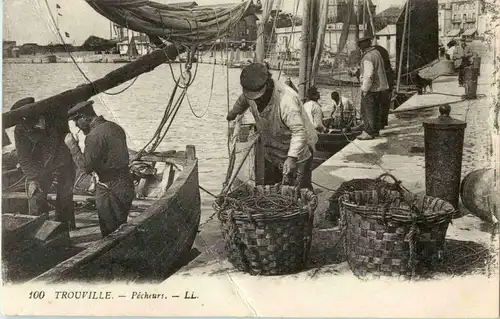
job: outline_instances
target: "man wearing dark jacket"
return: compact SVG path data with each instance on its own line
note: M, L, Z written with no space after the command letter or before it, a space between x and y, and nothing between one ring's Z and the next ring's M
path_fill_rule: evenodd
M75 121L76 125L86 136L84 154L80 148L78 142L71 133L66 136L65 141L77 166L88 174L96 173L98 178L96 185L96 203L102 236L104 237L116 230L119 226L127 222L128 213L131 207L135 194L132 176L129 170L129 155L125 132L118 124L106 120L101 116L97 116L92 106L93 101L86 101L78 104L68 111L69 119Z
M393 89L395 78L394 79L395 74L391 66L389 54L386 49L379 45L374 45L374 48L379 52L382 57L387 78L387 82L389 87L389 89L381 93L381 99L380 122L380 129L384 129L387 124L388 126L388 117L390 109L391 94Z
M55 212L55 220L65 224L71 229L76 228L73 201L73 188L75 180L75 166L72 160L69 150L64 143L64 136L69 130L66 119L66 114L51 113L38 116L24 118L22 123L17 125L14 130L15 142L19 163L27 179L27 191L30 214L35 215L47 214L49 209L47 201L47 193L51 186L55 177L57 181L57 194ZM36 102L32 97L21 100L15 103L11 110L16 109L24 105Z

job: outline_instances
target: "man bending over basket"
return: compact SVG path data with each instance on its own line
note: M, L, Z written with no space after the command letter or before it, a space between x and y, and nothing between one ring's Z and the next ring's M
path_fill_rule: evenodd
M312 172L313 150L318 138L313 126L303 109L298 95L294 90L283 83L273 80L266 64L262 63L253 63L243 69L240 78L240 82L243 92L227 115L227 121L233 120L249 108L255 119L257 129L264 148L265 163L264 184L269 185L281 182L288 184L300 185L300 188L313 189L311 182Z

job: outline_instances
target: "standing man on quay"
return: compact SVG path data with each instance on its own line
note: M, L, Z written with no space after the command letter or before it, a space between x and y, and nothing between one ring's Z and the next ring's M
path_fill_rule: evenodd
M102 236L105 237L114 231L122 224L127 222L128 213L131 207L135 194L132 175L129 170L129 155L125 132L120 126L113 122L105 120L102 116L97 116L92 106L93 101L86 101L75 105L68 113L69 119L75 121L76 126L86 135L85 144L85 150L83 154L77 141L71 133L67 134L65 141L77 166L88 174L95 172L99 178L96 184L96 204Z
M55 212L55 220L62 223L68 230L76 229L73 201L73 188L75 180L76 169L68 149L64 143L64 136L69 130L66 119L66 114L51 113L38 116L25 117L22 123L17 125L14 130L15 142L18 158L21 168L27 179L27 191L30 215L36 215L48 214L49 210L47 199L47 194L53 182L55 177L57 181L57 192ZM35 98L29 97L16 102L11 109L15 109L35 102Z
M471 60L473 53L470 47L466 43L466 38L462 36L461 41L459 46L457 46L453 54L453 58L455 67L459 72L458 78L459 86L463 86L464 79L465 67L471 65Z
M363 54L360 65L361 83L361 115L363 122L363 133L357 138L360 140L370 140L378 136L382 125L385 121L382 117L384 116L382 109L386 103L389 86L383 57L379 51L371 45L372 37L366 36L358 40L358 47L362 50Z
M283 177L295 179L295 184L303 188L312 189L311 179L312 175L313 150L318 138L312 124L303 110L298 94L293 89L282 83L273 80L267 66L263 63L253 63L243 69L240 78L240 82L243 92L227 115L227 121L233 120L249 108L255 119L257 129L264 147L265 169L264 184L275 184L283 181Z

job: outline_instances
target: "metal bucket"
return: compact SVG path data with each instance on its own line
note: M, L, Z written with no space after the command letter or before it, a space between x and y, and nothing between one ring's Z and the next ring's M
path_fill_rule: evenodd
M485 221L492 223L493 221L493 215L496 209L497 218L498 220L498 208L494 209L494 205L498 205L497 199L494 197L499 195L495 193L495 171L491 168L484 168L482 169L476 170L466 175L462 181L460 189L460 195L463 206L473 214Z

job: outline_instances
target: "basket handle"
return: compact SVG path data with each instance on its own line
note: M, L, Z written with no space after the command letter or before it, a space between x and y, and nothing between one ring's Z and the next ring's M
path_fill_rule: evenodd
M397 185L401 185L401 181L399 180L393 175L389 173L384 173L380 175L376 180L383 180L384 177L389 177L393 179L394 180L394 184Z

